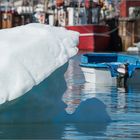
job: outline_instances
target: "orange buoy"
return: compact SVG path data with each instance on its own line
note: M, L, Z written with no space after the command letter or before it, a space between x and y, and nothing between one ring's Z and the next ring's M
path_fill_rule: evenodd
M59 7L64 5L64 0L56 0L56 6Z

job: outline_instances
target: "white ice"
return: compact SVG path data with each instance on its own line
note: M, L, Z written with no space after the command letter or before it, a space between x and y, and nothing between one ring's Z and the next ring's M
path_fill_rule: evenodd
M138 43L134 43L133 46L134 47L128 47L127 51L130 52L139 52L140 50L140 42L136 42Z
M0 104L7 102L5 101L10 101L17 98L21 96L30 90L31 90L33 86L37 85L50 75L58 68L67 62L70 58L76 54L78 50L76 46L78 45L79 41L79 33L73 31L69 31L62 27L57 27L36 23L32 23L34 24L30 24L9 29L0 30Z

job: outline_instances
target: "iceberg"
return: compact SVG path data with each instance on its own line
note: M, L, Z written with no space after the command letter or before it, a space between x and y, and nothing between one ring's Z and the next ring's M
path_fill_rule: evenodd
M75 55L78 51L77 47L76 47L79 41L79 33L73 31L69 31L62 27L55 27L47 25L39 24L31 24L9 29L0 30L0 97L0 122L1 126L5 126L11 128L11 132L19 131L19 126L25 129L26 124L41 124L41 126L46 123L46 125L55 125L60 123L63 125L69 123L75 123L76 128L81 123L89 124L96 123L97 125L102 123L106 125L111 121L109 114L107 113L105 104L101 101L95 98L89 99L80 103L73 114L68 114L66 111L67 104L63 102L62 98L65 93L67 89L67 85L64 73L65 74L69 66L69 59ZM23 130L23 138L26 138L27 132L24 136L24 131ZM6 133L2 134L7 137ZM16 128L12 129L12 125Z
M9 29L0 30L0 104L16 99L29 91L35 86L41 83L45 79L53 73L54 71L68 62L68 60L78 52L77 46L79 42L79 33L74 31L70 31L62 27L57 27L36 23L32 23L30 24L21 26Z

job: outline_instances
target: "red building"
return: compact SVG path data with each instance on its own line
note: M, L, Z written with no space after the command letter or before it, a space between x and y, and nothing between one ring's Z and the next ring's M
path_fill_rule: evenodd
M128 17L129 15L129 8L132 7L140 7L140 0L121 0L120 9L120 17Z

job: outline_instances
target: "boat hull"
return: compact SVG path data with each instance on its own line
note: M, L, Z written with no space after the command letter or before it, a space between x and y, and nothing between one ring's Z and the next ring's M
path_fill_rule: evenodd
M67 29L70 30L78 31L80 34L79 43L78 48L81 50L93 51L98 52L107 51L109 46L110 38L109 33L108 35L109 31L109 27L105 25L79 25L77 26L66 26Z
M127 83L140 83L140 58L137 56L123 54L115 53L86 53L81 56L81 61L80 65L85 77L85 81L88 82L98 84L111 85L115 84L119 85L122 83L126 84Z
M116 84L116 79L115 77L111 77L111 75L110 71L106 69L102 69L88 68L83 67L80 69L82 69L84 76L86 82L88 82L96 84L100 84L109 85Z
M116 85L117 83L117 79L116 77L112 77L111 74L110 70L101 68L100 69L94 68L89 68L84 67L80 68L82 69L84 75L85 81L91 83L95 84L108 85ZM128 78L127 83L128 84L139 84L140 82L140 69L136 69L135 72L132 77Z

